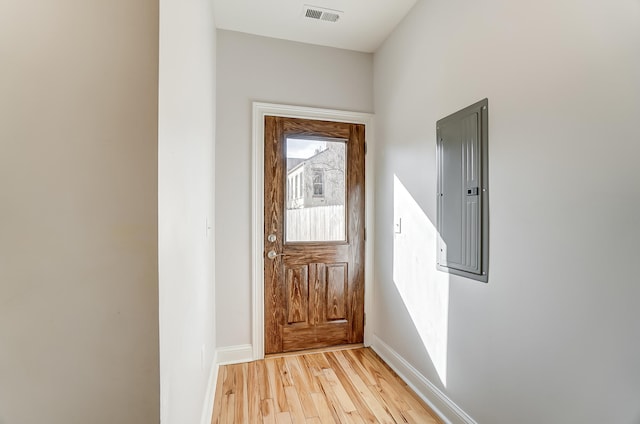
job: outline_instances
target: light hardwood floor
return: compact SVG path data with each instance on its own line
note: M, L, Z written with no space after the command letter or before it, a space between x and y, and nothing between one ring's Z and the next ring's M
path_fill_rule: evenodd
M218 424L254 423L285 424L364 423L412 423L429 424L442 423L418 397L373 351L367 348L361 348L274 357L249 363L223 366L219 369L212 422Z

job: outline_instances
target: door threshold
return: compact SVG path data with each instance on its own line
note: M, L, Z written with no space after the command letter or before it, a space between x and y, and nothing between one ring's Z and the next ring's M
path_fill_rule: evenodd
M346 344L334 346L318 348L310 349L279 353L267 354L265 355L265 359L270 358L274 358L292 356L304 355L308 354L330 352L363 348L364 347L364 343L356 343L352 344Z

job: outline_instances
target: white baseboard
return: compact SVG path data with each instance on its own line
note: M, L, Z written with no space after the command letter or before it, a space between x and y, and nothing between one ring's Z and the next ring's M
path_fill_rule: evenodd
M374 334L373 339L372 348L440 417L446 424L478 424L459 407L439 389L409 363L399 354Z
M216 352L217 360L217 365L222 365L240 363L253 361L253 350L252 345L248 344L246 345L241 345L218 348Z
M201 419L201 424L210 424L212 418L213 412L214 400L218 374L219 366L217 362L216 354L214 352L214 358L211 367L209 379L207 386L207 389L203 405L203 409Z

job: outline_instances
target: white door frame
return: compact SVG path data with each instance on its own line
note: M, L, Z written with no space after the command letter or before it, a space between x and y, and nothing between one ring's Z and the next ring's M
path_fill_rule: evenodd
M370 346L373 334L373 286L374 278L373 255L374 239L373 235L374 215L374 203L373 118L372 114L305 107L253 102L252 169L253 173L252 180L252 298L253 309L252 326L252 344L254 361L264 357L264 239L264 116L275 116L365 124L365 139L367 151L365 158L365 235L365 287L364 306L365 312L364 345Z

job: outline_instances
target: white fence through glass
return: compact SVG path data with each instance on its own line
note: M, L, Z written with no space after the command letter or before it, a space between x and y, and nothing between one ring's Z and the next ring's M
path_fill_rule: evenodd
M344 205L310 207L295 209L288 209L286 212L286 239L288 242L305 241L340 241L345 240L345 216Z

